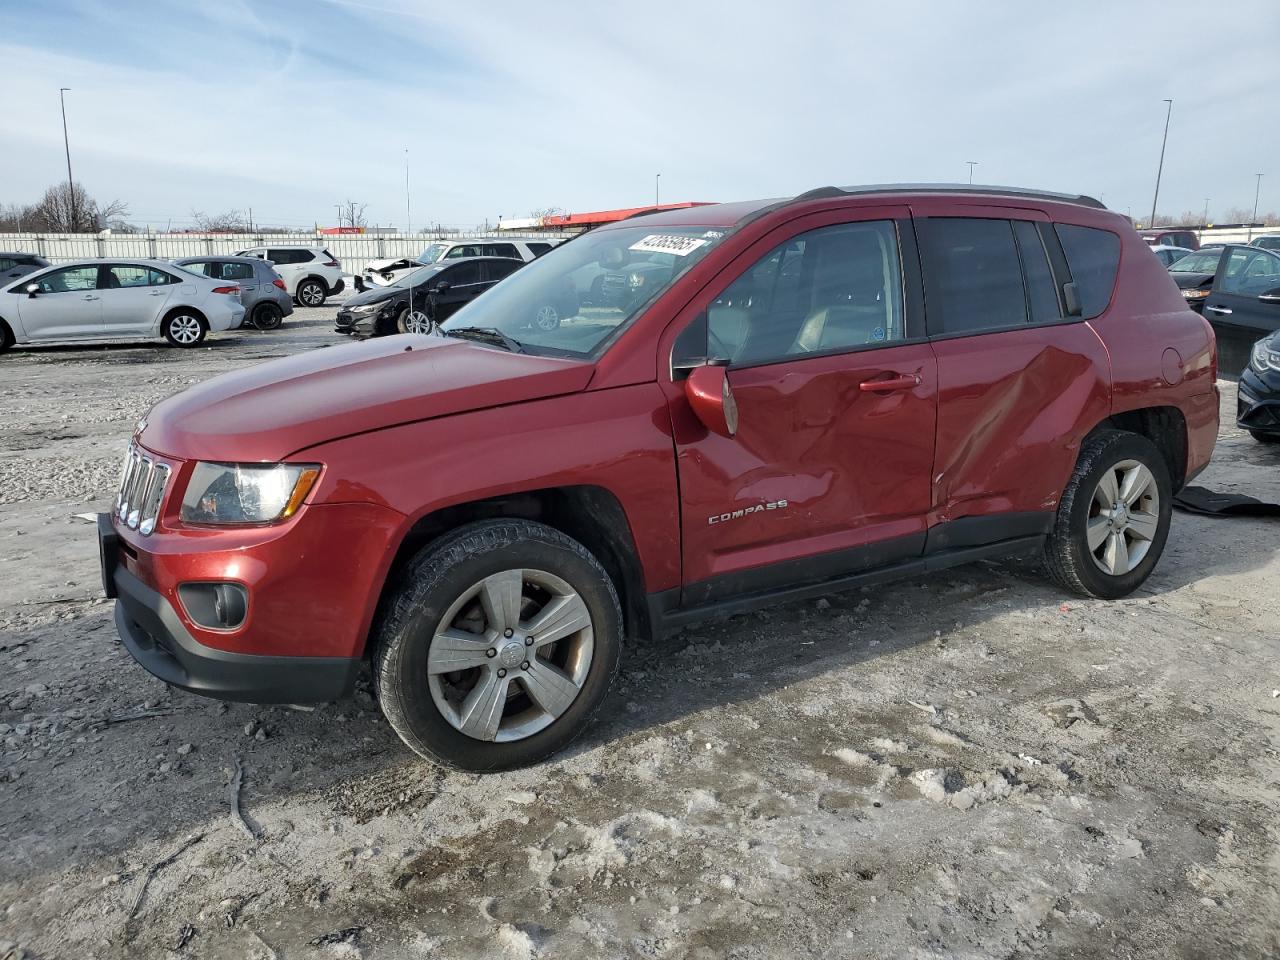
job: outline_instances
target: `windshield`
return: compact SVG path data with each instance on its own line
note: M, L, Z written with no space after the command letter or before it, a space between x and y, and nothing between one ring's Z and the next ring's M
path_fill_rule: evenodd
M1211 274L1216 271L1221 255L1221 250L1213 250L1209 252L1196 252L1183 257L1172 264L1169 268L1171 272L1179 272L1201 274Z
M434 264L418 268L398 278L387 286L392 287L407 288L425 282L443 269L440 265Z
M561 245L533 261L460 310L441 326L444 333L464 328L493 328L523 345L578 356L591 356L614 333L622 329L648 304L724 238L727 230L702 227L667 227L652 225L597 230Z
M450 246L448 243L439 242L428 245L422 252L418 258L418 262L424 264L430 264L439 261Z

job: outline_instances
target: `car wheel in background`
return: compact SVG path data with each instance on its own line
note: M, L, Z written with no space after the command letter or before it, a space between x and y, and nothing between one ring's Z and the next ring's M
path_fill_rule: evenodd
M420 311L411 311L407 307L402 310L397 319L397 330L401 333L411 333L425 335L431 334L434 329L434 324L427 314Z
M1131 593L1147 579L1163 551L1170 524L1173 496L1168 467L1160 451L1146 437L1122 431L1107 431L1089 438L1082 448L1075 468L1059 503L1055 524L1046 544L1046 566L1055 580L1074 592L1103 599L1118 599Z
M0 354L5 352L15 343L15 338L11 330L3 320L0 320Z
M1257 431L1249 430L1250 435L1258 442L1266 444L1280 444L1280 435L1267 434ZM1 345L0 350L5 349ZM2 332L0 332L0 336L3 336Z
M162 323L162 332L171 345L186 348L196 346L202 342L207 332L207 326L203 317L193 310L180 309L169 314Z
M532 325L537 329L544 332L553 331L559 327L561 321L558 309L554 305L545 304L535 311Z
M583 730L607 694L617 669L621 647L622 615L616 591L606 571L586 548L554 528L536 522L502 519L468 524L423 548L403 571L377 628L374 676L382 708L393 728L410 747L424 757L472 771L499 770L531 764L567 746Z
M296 294L296 298L301 305L308 307L319 307L323 305L328 295L325 286L321 281L314 279L306 279L299 283Z
M258 305L253 312L253 324L257 329L265 331L278 329L283 324L283 312L277 304L269 302L265 302Z

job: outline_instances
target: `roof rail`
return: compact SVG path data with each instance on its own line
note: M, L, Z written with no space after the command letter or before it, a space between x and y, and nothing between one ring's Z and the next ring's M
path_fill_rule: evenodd
M883 193L906 193L995 195L1031 199L1040 199L1071 203L1098 209L1106 209L1105 205L1091 196L1008 186L948 183L895 183L818 188L795 197L793 201L841 196L852 196Z

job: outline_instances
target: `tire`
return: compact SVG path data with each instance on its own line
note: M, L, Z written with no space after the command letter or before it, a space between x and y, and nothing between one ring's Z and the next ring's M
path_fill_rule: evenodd
M278 329L282 324L284 319L283 312L277 304L270 302L260 303L254 310L253 317L253 324L256 329L266 331Z
M1255 441L1265 444L1280 444L1280 435L1269 434L1258 431L1249 430L1248 431ZM3 345L0 345L0 352L4 349ZM0 332L0 337L2 337L2 332Z
M1045 564L1052 578L1063 587L1081 595L1103 599L1116 599L1129 595L1147 579L1159 559L1167 539L1172 509L1173 493L1168 467L1161 453L1148 438L1122 431L1105 431L1087 439L1059 503L1056 519L1045 548ZM1118 514L1103 508L1103 503L1117 503L1122 495L1129 499ZM1104 482L1116 484L1109 490L1103 487Z
M544 304L535 310L531 323L533 328L542 332L552 332L560 326L561 318L559 309L554 304Z
M206 337L208 330L207 323L202 315L196 311L187 309L177 309L166 316L162 324L162 331L165 338L172 346L183 348L192 348L198 346Z
M421 311L413 312L407 306L397 315L396 330L402 334L409 333L430 334L434 329L434 321L430 320L430 315Z
M470 523L423 548L406 567L393 589L375 632L374 679L383 712L403 742L424 758L470 771L495 771L530 765L564 748L583 731L607 694L616 673L621 651L622 615L614 585L601 565L585 547L553 528L535 522L512 519ZM571 633L554 633L552 643L537 642L537 621L554 603L561 612L551 617L587 625ZM518 570L519 614L501 616L503 587ZM493 626L510 621L524 626L508 637ZM484 705L486 692L497 710L469 709L467 704ZM443 672L442 665L461 664L456 672ZM449 628L451 639L438 635Z
M326 285L320 280L313 278L308 278L300 282L295 293L295 298L301 306L316 308L324 305L328 295Z
M5 321L0 320L0 355L9 350L15 344L15 338L11 330Z

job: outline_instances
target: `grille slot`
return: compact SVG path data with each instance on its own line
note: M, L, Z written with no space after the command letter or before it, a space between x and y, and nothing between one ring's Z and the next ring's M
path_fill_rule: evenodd
M171 472L171 468L143 454L131 443L124 464L115 511L117 518L132 529L137 529L144 535L150 535L155 527L163 497Z

